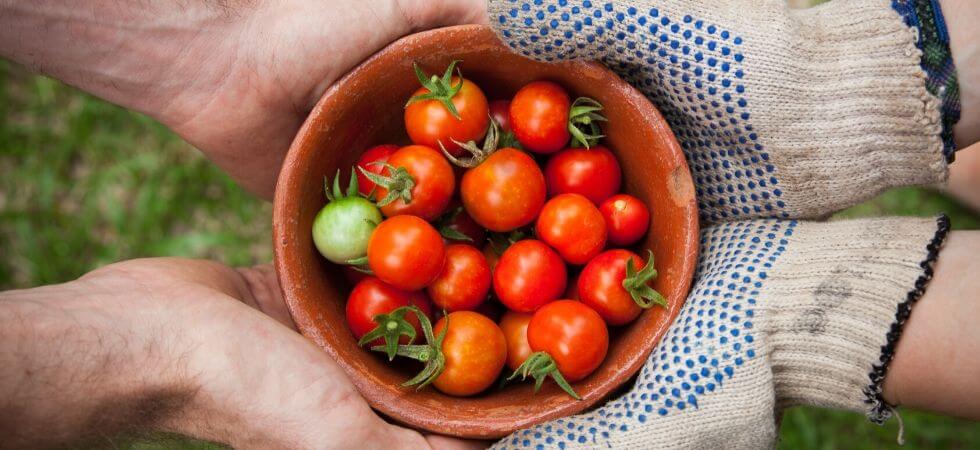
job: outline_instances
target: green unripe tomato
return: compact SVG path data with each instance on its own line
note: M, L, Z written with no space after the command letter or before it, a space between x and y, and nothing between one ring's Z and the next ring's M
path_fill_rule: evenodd
M314 219L312 230L313 239L316 247L320 253L330 261L340 264L346 264L351 260L366 256L369 239L374 229L383 219L380 211L374 203L362 197L356 196L337 198L323 207Z

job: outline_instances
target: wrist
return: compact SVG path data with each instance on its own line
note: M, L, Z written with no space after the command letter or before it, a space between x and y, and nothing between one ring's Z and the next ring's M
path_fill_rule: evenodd
M221 45L236 22L244 16L243 12L212 6L207 2L168 3L150 6L121 3L108 0L90 0L83 8L61 0L39 0L25 4L3 2L0 6L0 55L112 102L150 115L164 122L178 113L175 100L186 90L192 90L220 76L221 62L228 55L212 49Z
M944 216L937 219L909 219L861 220L831 223L801 223L790 243L806 251L784 255L780 265L769 274L773 278L791 282L782 287L768 314L771 328L773 377L780 407L804 404L866 412L873 421L880 422L891 415L882 395L882 384L910 311L932 277L932 266L948 231L948 220Z
M176 414L189 402L194 392L182 380L180 365L171 363L180 360L171 354L175 347L169 335L147 317L138 304L119 301L116 284L101 279L86 278L60 285L4 293L0 298L0 314L3 318L0 343L0 406L0 443L13 447L52 446L85 443L108 435L149 430Z
M980 17L980 8L974 0L939 0L941 15L944 19L948 33L948 41L959 81L958 88L961 110L961 119L953 129L957 149L963 149L980 140L980 89L980 33L976 24Z

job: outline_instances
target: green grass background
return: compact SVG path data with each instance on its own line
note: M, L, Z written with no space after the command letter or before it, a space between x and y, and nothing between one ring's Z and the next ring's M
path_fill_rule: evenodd
M0 60L0 283L0 289L21 288L70 280L96 267L122 259L163 255L214 258L235 266L265 262L271 260L271 206L250 196L179 138L155 121L88 96L49 78L29 74L24 69ZM893 420L882 428L868 423L861 414L796 407L783 418L780 449L867 449L896 447L897 423ZM892 215L927 216L946 211L958 229L980 229L980 217L939 192L921 189L895 189L839 215L849 217ZM903 411L908 449L980 448L980 425L915 411ZM213 448L210 444L169 437L113 442L113 446L132 449Z

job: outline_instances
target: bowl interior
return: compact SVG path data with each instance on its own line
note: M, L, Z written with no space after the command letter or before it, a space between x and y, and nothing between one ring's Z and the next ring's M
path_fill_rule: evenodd
M697 251L697 213L692 181L678 143L660 115L644 96L599 64L580 62L549 64L532 61L509 52L487 27L463 26L435 30L407 37L382 50L329 89L310 115L292 145L279 178L274 209L275 262L285 299L300 331L334 357L373 407L398 422L439 433L475 438L493 438L553 418L574 414L600 401L636 373L681 307L691 283ZM550 382L535 396L530 383L515 383L468 398L449 397L430 387L421 391L398 386L412 375L411 368L389 364L382 358L358 347L345 322L345 299L351 287L338 269L316 253L311 236L312 219L324 203L323 176L349 170L363 150L380 143L405 143L402 105L418 86L411 66L415 60L429 73L440 73L453 60L459 58L464 76L477 82L490 100L510 98L523 84L544 78L561 84L575 96L589 96L603 103L608 120L605 144L618 155L624 174L624 191L642 199L652 210L650 235L639 247L653 250L659 275L654 287L667 297L670 307L646 310L635 323L613 330L607 359L594 374L573 386L583 399L573 400Z

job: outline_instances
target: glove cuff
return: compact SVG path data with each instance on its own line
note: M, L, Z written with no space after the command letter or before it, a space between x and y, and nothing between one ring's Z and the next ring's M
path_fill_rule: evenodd
M780 282L768 292L777 300L768 302L772 367L778 407L783 408L803 404L865 412L873 422L880 423L890 416L890 409L881 397L881 386L905 322L932 276L932 266L949 229L948 219L944 216L935 219L883 219L825 223L800 223L793 239L798 252L784 255L780 265L769 275Z
M775 42L782 50L758 57L763 61L746 60L747 71L760 72L765 64L772 79L758 82L773 83L768 94L757 97L760 109L773 112L761 118L757 126L760 136L768 136L777 178L783 193L782 200L790 217L820 218L870 198L891 187L914 185L940 185L946 182L948 170L944 155L942 103L928 88L928 74L923 69L918 29L906 24L887 1L838 0L814 8L790 11L786 22L776 24Z

